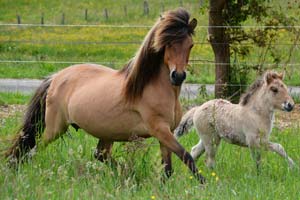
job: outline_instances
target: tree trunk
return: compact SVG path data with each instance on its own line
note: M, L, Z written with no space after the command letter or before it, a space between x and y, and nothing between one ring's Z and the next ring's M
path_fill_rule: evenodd
M215 57L215 98L221 98L228 97L229 91L227 85L225 85L229 83L230 71L230 49L224 27L214 27L217 26L223 26L224 22L222 14L223 9L224 9L226 4L226 0L210 0L209 19L209 29L208 27L209 38Z

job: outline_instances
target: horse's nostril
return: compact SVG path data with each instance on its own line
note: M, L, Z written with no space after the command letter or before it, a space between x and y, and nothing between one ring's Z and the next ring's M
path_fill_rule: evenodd
M171 78L175 79L176 77L176 71L174 69L171 73Z

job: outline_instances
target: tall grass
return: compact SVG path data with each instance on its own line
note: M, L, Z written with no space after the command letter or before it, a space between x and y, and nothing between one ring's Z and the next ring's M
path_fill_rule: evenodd
M212 171L206 168L203 156L197 161L197 165L207 180L207 184L202 186L193 178L187 168L176 156L172 157L173 161L174 173L165 183L162 182L163 172L158 142L154 138L132 143L115 143L113 150L113 156L119 164L114 167L99 162L93 158L93 152L98 140L81 131L77 132L71 127L69 133L52 143L45 149L39 149L37 153L32 159L15 169L9 168L6 164L5 160L1 159L0 166L0 199L298 199L300 194L299 189L300 169L289 169L286 161L274 153L263 152L261 172L257 175L256 167L250 155L250 150L222 142L217 155L216 168ZM272 141L281 143L289 154L296 162L298 167L300 162L299 149L299 125L282 131L275 128L271 137ZM0 149L5 149L8 145L8 141L3 140L11 137L20 122L21 114L16 117L12 117L5 120L0 128L0 134L1 138ZM188 150L197 143L198 139L194 130L190 134L180 139L180 143Z

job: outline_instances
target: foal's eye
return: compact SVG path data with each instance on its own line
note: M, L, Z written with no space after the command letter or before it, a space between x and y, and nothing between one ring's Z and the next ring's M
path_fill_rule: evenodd
M270 88L272 92L277 93L278 93L278 88L272 86L271 88Z

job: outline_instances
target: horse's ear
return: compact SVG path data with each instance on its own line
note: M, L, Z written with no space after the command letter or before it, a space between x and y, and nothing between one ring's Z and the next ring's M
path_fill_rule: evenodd
M197 24L197 21L194 17L189 23L189 28L190 26L191 30L194 30L196 28Z
M278 76L279 79L283 80L285 75L285 72L281 72L283 73L279 73Z
M268 85L273 81L273 76L271 72L267 72L269 73L266 73L265 77L265 81L266 81Z
M164 18L160 13L160 19L161 21L165 19Z

